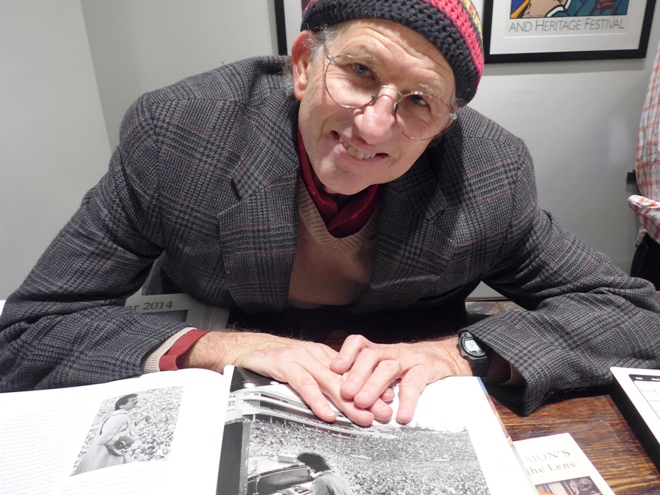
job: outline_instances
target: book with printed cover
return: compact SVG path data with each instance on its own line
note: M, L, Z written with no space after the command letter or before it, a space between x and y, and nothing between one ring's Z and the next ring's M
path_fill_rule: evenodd
M519 455L540 495L614 495L614 493L573 438L568 432L552 435L517 441L513 443Z

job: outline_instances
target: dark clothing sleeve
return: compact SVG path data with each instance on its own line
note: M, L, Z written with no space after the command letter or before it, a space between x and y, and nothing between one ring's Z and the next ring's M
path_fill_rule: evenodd
M149 110L143 98L128 114L123 125L121 145L114 153L107 175L84 198L78 211L54 240L20 288L8 298L0 320L0 391L70 386L111 380L141 374L141 360L152 350L186 325L152 316L138 314L123 306L127 297L138 290L148 274L151 264L162 252L162 233L160 229L157 196L152 194L159 174Z
M472 326L473 333L515 367L524 379L524 388L515 390L492 388L492 392L521 414L529 414L554 394L577 391L611 382L610 366L650 368L660 366L660 303L649 283L641 279L628 277L605 256L589 247L558 225L552 215L539 209L535 201L536 195L530 157L525 156L512 197L512 218L501 252L484 278L484 282L525 309L488 318Z
M244 273L227 266L230 251L238 268L252 265L258 253L285 252L241 237L240 232L259 232L267 240L283 232L281 221L268 218L281 212L280 203L288 204L294 218L294 201L259 202L261 191L296 191L297 156L295 150L295 126L298 101L283 90L282 57L262 57L226 65L141 96L126 113L120 129L120 144L111 157L108 172L85 196L78 211L57 236L20 287L7 300L0 318L0 392L81 385L125 378L141 374L149 354L189 325L124 307L127 298L141 289L146 293L185 292L202 303L227 308L236 308L229 289L228 273ZM248 210L252 205L259 214L241 216L244 210L236 207L243 198ZM295 248L294 225L281 242ZM255 287L274 292L272 285L255 283ZM284 174L287 183L268 187ZM269 275L270 270L254 270Z

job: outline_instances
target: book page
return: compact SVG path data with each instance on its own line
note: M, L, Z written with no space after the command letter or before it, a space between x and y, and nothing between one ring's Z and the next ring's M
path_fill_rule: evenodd
M540 495L614 495L614 493L569 433L559 434L517 441L514 444Z
M356 426L340 413L336 422L331 424L318 420L289 387L274 384L263 377L238 369L234 376L242 373L243 383L234 383L230 395L221 468L219 495L235 495L241 493L311 493L316 482L336 487L336 493L394 495L414 495L436 493L511 495L536 494L535 490L517 457L487 399L479 378L454 377L439 381L427 387L423 393L413 422L403 427L394 421L365 428Z
M430 384L422 393L413 424L430 428L449 428L455 429L464 428L469 434L470 440L491 495L502 495L535 493L529 477L525 473L519 458L508 437L499 418L491 404L480 380L473 377L452 377Z
M230 379L220 374L202 370L183 370L150 374L137 378L95 385L52 390L0 394L0 493L7 495L43 494L50 495L170 494L193 493L201 495L215 493L224 420L224 414Z

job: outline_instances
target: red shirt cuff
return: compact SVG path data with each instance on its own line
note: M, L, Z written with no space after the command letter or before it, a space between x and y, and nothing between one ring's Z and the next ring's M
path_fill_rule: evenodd
M178 339L174 344L159 360L159 369L162 371L171 371L180 369L177 362L178 358L184 354L203 336L210 332L206 330L191 330Z

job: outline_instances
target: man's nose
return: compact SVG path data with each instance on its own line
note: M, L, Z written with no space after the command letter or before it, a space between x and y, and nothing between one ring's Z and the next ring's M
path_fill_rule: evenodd
M392 132L397 130L397 125L394 104L399 101L400 96L397 91L392 88L382 87L377 97L373 102L356 112L354 118L356 126L362 137L368 142L375 142L389 136Z

